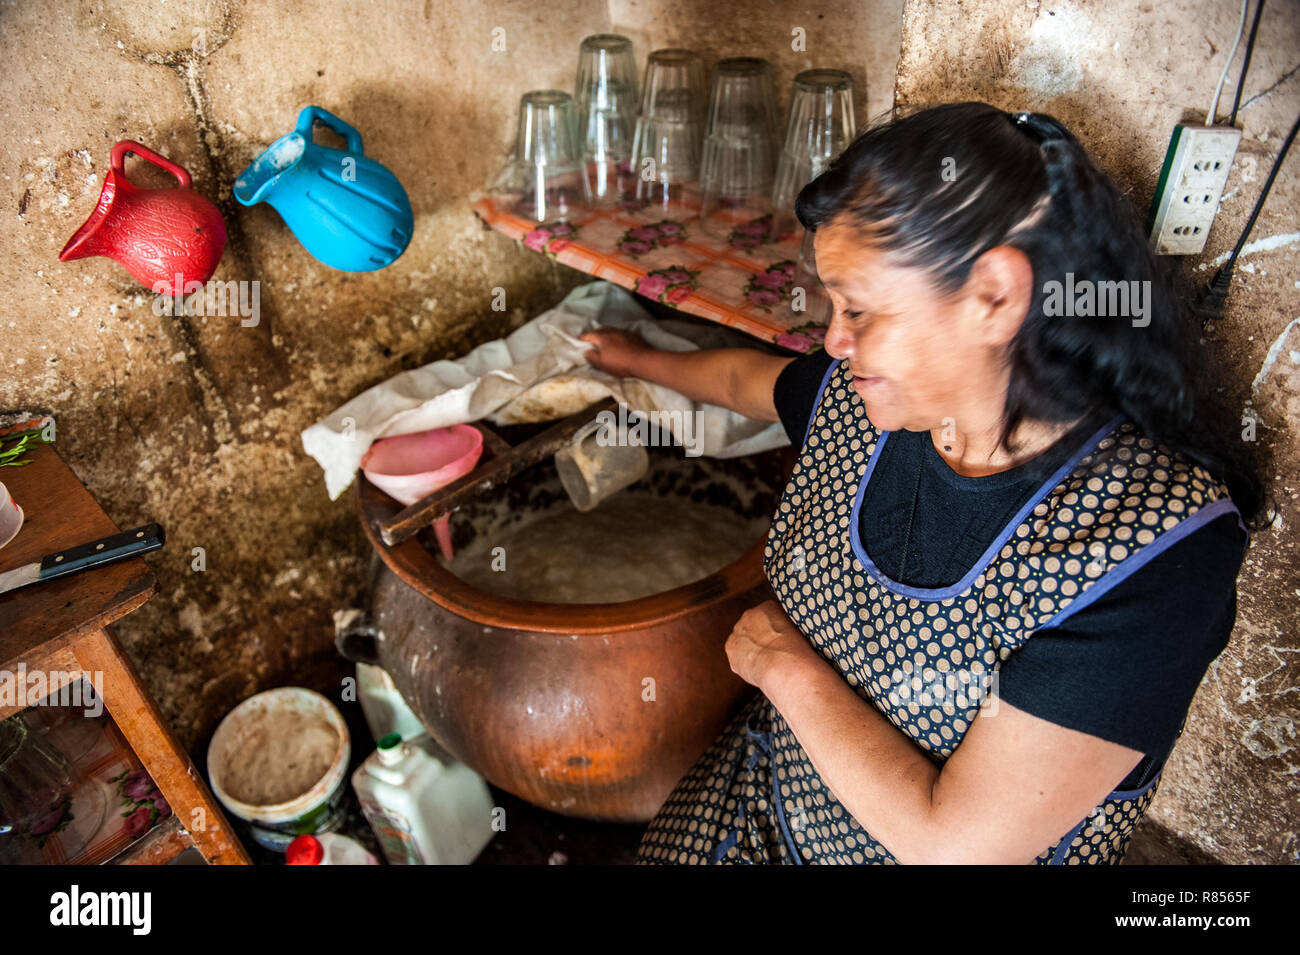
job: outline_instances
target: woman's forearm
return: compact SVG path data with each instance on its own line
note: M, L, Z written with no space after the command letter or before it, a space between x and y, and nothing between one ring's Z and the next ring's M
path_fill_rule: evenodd
M647 350L637 358L637 376L669 387L693 400L728 408L753 419L771 421L779 420L773 399L773 390L777 375L793 358L775 356L750 348L724 348L678 352L655 349Z
M932 793L940 771L911 740L866 701L824 660L809 656L775 669L762 689L792 729L820 777L849 813L901 862L929 861L934 834Z

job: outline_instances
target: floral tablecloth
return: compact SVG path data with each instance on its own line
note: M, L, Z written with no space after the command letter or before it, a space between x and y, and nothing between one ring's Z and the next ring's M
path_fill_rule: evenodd
M762 241L769 228L769 217L734 223L726 237L705 234L699 227L698 205L690 200L664 208L627 202L613 208L592 210L568 221L539 223L513 212L509 198L488 196L474 201L473 210L487 225L564 264L690 314L709 319L800 353L818 349L825 335L825 326L792 309L799 240L791 235L775 243Z

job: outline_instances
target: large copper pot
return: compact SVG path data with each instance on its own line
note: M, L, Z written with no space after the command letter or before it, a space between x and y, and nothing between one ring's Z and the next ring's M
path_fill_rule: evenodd
M640 599L610 604L552 604L505 599L470 586L441 565L426 534L388 548L376 527L401 507L359 475L358 509L370 542L383 561L372 587L373 650L348 653L382 665L435 740L497 786L537 805L567 815L610 821L648 821L689 767L717 735L748 689L730 670L722 646L742 611L771 596L762 572L763 534L742 557L700 581ZM793 458L788 449L727 461L683 457L655 448L651 474L632 489L654 489L736 507L738 517L770 517ZM509 520L533 508L557 506L563 493L549 461L515 478L492 499L463 508L452 521L457 548L476 533L472 511L480 506Z

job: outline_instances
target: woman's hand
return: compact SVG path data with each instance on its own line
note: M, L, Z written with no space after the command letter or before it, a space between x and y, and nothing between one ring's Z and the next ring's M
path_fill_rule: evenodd
M617 329L604 328L586 332L579 336L580 340L594 343L597 347L584 353L588 363L605 372L620 378L641 377L641 359L646 353L656 351L639 334Z
M732 670L748 683L762 689L776 671L793 664L802 664L821 658L776 602L769 600L747 611L740 617L727 641L725 648Z

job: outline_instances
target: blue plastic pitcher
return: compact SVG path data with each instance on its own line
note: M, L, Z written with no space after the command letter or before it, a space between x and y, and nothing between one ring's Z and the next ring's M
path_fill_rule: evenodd
M233 192L238 202L249 207L266 200L276 210L307 251L324 264L343 271L360 272L377 270L394 262L408 246L413 230L413 212L406 192L396 177L384 166L365 156L359 131L319 106L308 106L300 112L295 130L279 139L254 160L235 181ZM313 122L320 122L346 138L346 151L313 143Z

